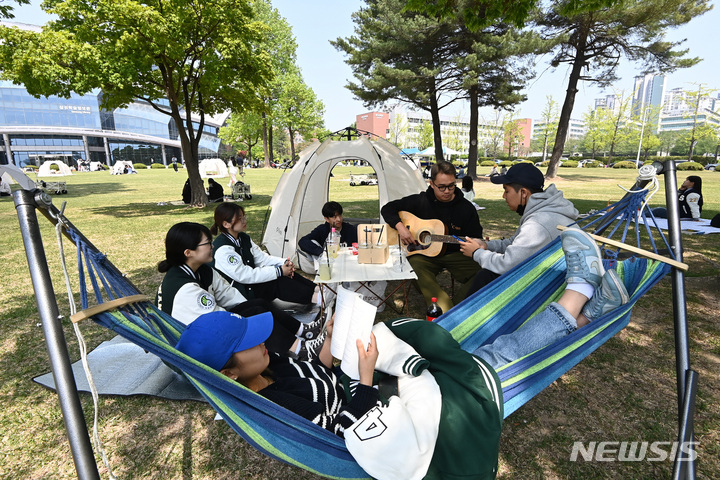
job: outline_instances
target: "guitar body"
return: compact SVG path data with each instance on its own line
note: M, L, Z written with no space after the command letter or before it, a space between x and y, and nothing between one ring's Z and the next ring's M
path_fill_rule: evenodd
M445 244L443 240L437 241L436 237L446 237L446 228L442 221L435 219L424 220L406 211L400 211L399 214L401 220L418 243L418 245L407 245L407 256L418 254L433 257L443 253L445 249Z

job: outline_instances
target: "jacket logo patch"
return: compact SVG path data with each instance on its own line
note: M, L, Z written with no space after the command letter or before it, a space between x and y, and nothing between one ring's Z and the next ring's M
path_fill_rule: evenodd
M383 413L379 408L375 407L369 411L357 422L352 426L351 431L356 435L359 440L364 441L371 440L380 436L388 429L387 425L381 420Z
M227 260L229 264L233 265L241 263L241 261L239 257L235 255L230 255Z
M201 309L208 310L212 310L215 305L215 301L213 297L207 294L203 293L198 298L198 305Z

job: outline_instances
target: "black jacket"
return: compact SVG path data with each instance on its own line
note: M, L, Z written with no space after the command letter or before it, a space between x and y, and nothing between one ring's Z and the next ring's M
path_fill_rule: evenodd
M433 189L430 185L425 192L409 196L389 202L380 210L385 221L394 228L400 220L398 211L406 211L422 219L439 219L446 225L448 234L461 237L468 236L481 239L483 230L474 206L464 198L463 192L459 188L455 188L455 196L450 202L441 202L435 197ZM459 245L447 244L446 253L459 251Z
M308 234L301 238L298 242L298 246L305 252L312 255L318 256L322 254L324 244L331 230L330 224L325 222L314 229ZM340 242L349 245L358 242L357 235L357 227L344 221L340 233Z

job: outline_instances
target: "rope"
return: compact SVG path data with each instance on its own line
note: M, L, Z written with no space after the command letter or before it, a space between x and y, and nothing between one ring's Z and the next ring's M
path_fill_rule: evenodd
M77 339L82 363L89 386L93 401L93 409L94 413L93 418L92 439L96 450L100 455L104 464L108 471L109 478L113 480L117 480L110 465L98 431L99 403L99 398L96 386L94 382L87 358L87 346L83 335L79 327L79 323L72 323ZM56 231L60 260L65 281L71 315L75 314L77 310L73 294L66 262L62 237L62 232L63 228L67 228L63 219L63 213L66 203L64 202L57 218ZM77 241L78 260L79 268L82 269L81 252L80 243Z

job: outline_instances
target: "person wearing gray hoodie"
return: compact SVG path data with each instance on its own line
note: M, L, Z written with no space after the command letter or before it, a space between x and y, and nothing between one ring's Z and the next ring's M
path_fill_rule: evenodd
M513 236L503 239L486 241L467 237L465 242L461 242L461 253L472 258L481 266L481 270L475 276L466 296L470 295L502 275L534 254L560 235L557 225L567 226L575 222L579 213L572 203L563 197L563 193L552 184L543 190L544 176L538 168L528 163L519 163L511 167L505 175L496 176L491 178L492 183L503 185L504 192L503 196L510 209L521 215L520 225Z

